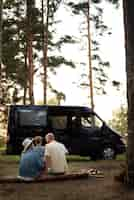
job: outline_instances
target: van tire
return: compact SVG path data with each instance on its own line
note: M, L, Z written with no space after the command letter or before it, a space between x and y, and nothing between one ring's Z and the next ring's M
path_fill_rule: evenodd
M89 155L90 160L95 161L101 159L101 156L100 155L96 153L96 154Z
M13 149L11 144L7 144L6 153L8 155L13 154Z
M102 152L102 158L105 160L111 160L116 158L116 156L115 151L113 147L108 146L104 148Z

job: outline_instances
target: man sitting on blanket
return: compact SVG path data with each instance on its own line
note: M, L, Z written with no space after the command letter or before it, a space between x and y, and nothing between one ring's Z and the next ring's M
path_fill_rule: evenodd
M47 173L50 174L56 175L65 174L67 172L68 168L66 159L66 155L68 152L65 146L61 143L56 141L53 133L48 133L45 137L45 139L47 143L45 146L45 158L46 168L45 168Z

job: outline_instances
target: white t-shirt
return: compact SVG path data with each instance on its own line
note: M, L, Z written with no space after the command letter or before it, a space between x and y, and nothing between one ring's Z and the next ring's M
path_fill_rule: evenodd
M67 149L66 148L63 144L56 141L52 141L52 142L45 145L45 156L49 156L51 160L51 171L55 173L66 172L68 168L67 165L66 157L66 153L68 153Z

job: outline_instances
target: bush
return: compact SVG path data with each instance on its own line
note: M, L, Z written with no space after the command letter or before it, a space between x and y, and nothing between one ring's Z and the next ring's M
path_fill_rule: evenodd
M0 148L6 147L5 146L5 138L1 136L0 137Z

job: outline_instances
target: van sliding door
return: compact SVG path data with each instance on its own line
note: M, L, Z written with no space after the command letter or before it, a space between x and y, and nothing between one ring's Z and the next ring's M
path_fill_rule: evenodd
M55 135L57 140L61 142L67 146L68 142L68 136L67 131L68 119L67 115L58 115L54 114L56 115L49 115L48 119L51 124L52 129Z

